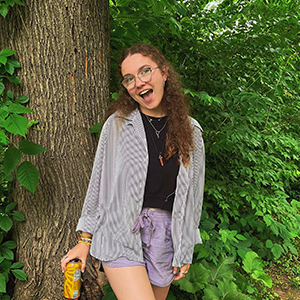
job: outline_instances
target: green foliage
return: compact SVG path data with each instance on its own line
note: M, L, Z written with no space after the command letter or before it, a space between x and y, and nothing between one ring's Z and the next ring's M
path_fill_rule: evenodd
M2 185L5 185L5 182L12 180L12 173L17 167L17 178L22 185L33 193L37 186L39 178L39 173L35 166L30 161L23 161L21 164L22 154L33 155L47 151L44 148L27 140L20 140L18 147L11 142L9 134L18 135L25 137L28 129L34 122L28 123L27 119L20 115L26 113L33 113L33 111L23 105L29 101L28 97L24 96L16 98L11 90L7 92L5 97L5 86L3 82L5 80L15 83L19 83L20 81L18 77L12 75L15 69L20 67L18 61L11 58L11 56L15 54L15 51L8 49L4 49L0 51L0 148L0 156L2 156L0 173L2 173Z
M15 97L12 91L8 90L5 94L5 81L11 83L18 84L21 82L19 77L13 75L16 68L20 68L20 64L16 59L12 58L16 51L9 49L2 49L0 52L0 193L1 197L0 204L0 298L4 300L9 300L10 297L6 288L10 279L15 280L27 281L27 277L25 273L22 269L24 265L20 262L14 262L14 249L18 246L15 242L8 239L7 234L11 229L13 225L13 220L21 222L25 220L25 216L19 211L15 210L17 203L10 203L10 183L14 177L12 173L16 170L17 180L26 188L34 194L39 180L39 171L28 161L22 161L22 155L36 155L47 150L25 139L19 139L19 144L18 146L11 141L11 136L20 136L25 138L28 128L38 123L35 121L29 121L21 115L25 113L33 113L33 111L23 105L29 101L28 96ZM0 0L0 14L5 17L10 7L12 7L16 4L23 5L20 0Z
M10 299L8 295L3 295L7 292L6 287L9 280L12 276L22 281L27 280L27 276L21 269L23 268L23 264L20 262L13 263L14 259L14 254L13 250L18 246L14 241L10 240L6 240L6 234L11 228L13 224L12 219L16 220L15 215L22 215L23 218L18 221L24 221L24 217L23 214L15 209L17 203L12 203L6 204L6 201L0 203L0 293L1 299Z
M194 268L201 270L200 264L211 270L227 257L232 257L235 263L228 286L230 292L223 289L222 281L187 278L177 286L191 293L209 299L244 299L234 293L254 294L257 286L272 287L271 278L265 274L263 267L289 253L298 254L293 241L300 234L300 186L299 182L300 152L299 130L300 126L300 99L299 18L300 8L299 1L258 0L222 1L218 5L208 1L163 0L133 1L116 0L111 3L111 36L112 72L111 89L114 96L119 88L119 79L115 77L119 53L125 47L137 42L151 43L163 52L181 76L181 80L186 87L185 92L190 101L193 116L203 125L207 165L204 206L200 228L203 244L195 247ZM254 295L257 299L263 295ZM206 282L197 283L198 279Z
M6 16L8 12L10 7L12 7L16 4L19 5L23 5L23 3L19 0L0 0L0 15L4 16L2 17L6 17Z

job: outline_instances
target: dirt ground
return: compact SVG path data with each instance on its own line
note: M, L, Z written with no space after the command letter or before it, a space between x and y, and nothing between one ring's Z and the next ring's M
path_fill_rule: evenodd
M291 282L289 278L284 274L279 274L281 273L278 269L278 267L273 266L269 275L271 276L274 286L273 291L280 296L275 299L278 300L300 300L300 289L295 287L291 286Z

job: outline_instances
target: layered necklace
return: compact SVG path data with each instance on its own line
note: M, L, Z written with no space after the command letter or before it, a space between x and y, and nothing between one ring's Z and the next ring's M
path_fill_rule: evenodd
M167 120L166 120L164 125L163 126L160 130L157 130L155 126L153 125L152 120L153 122L152 118L148 117L150 116L145 115L149 123L152 127L154 130L156 134L157 138L160 138L160 133L163 131L167 124ZM160 119L157 120L160 121Z
M159 151L157 147L156 143L153 136L152 135L150 131L150 135L156 151L158 155L158 158L162 167L164 166L163 157L163 153L165 145L165 143L163 143L162 149ZM157 129L152 122L153 120L149 116L145 115L149 123L154 130L157 137L159 140L161 132L164 130L167 124L167 119L164 124L160 130L157 130ZM160 119L157 120L160 121Z

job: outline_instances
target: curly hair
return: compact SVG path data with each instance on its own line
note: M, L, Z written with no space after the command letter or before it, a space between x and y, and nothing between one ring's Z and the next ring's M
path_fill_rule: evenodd
M194 147L193 140L193 132L189 118L189 110L185 96L177 74L172 66L168 62L164 56L154 47L146 44L135 44L124 50L121 54L119 60L119 75L122 79L121 66L123 61L129 56L135 54L141 54L144 56L150 57L157 65L161 69L163 68L167 70L167 80L165 84L163 97L161 103L163 110L167 116L168 124L166 136L166 144L164 153L164 157L168 159L174 156L178 156L178 161L181 159L184 165L189 165L191 151ZM122 87L119 93L118 100L114 102L108 111L107 117L108 116L117 111L120 115L124 117L130 114L134 110L139 107L138 103L132 99L126 89Z

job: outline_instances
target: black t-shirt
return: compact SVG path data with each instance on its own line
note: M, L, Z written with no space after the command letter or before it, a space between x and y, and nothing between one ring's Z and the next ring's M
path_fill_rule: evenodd
M168 160L162 157L163 163L163 167L159 158L159 153L164 153L166 139L166 135L168 124L166 125L167 117L158 118L147 116L141 113L142 118L146 134L148 148L149 158L148 170L144 195L144 200L143 207L154 208L158 208L172 212L175 195L177 177L179 169L179 165L177 161L177 157L173 157ZM159 139L154 129L149 122L159 131L164 127L164 128L159 134Z

